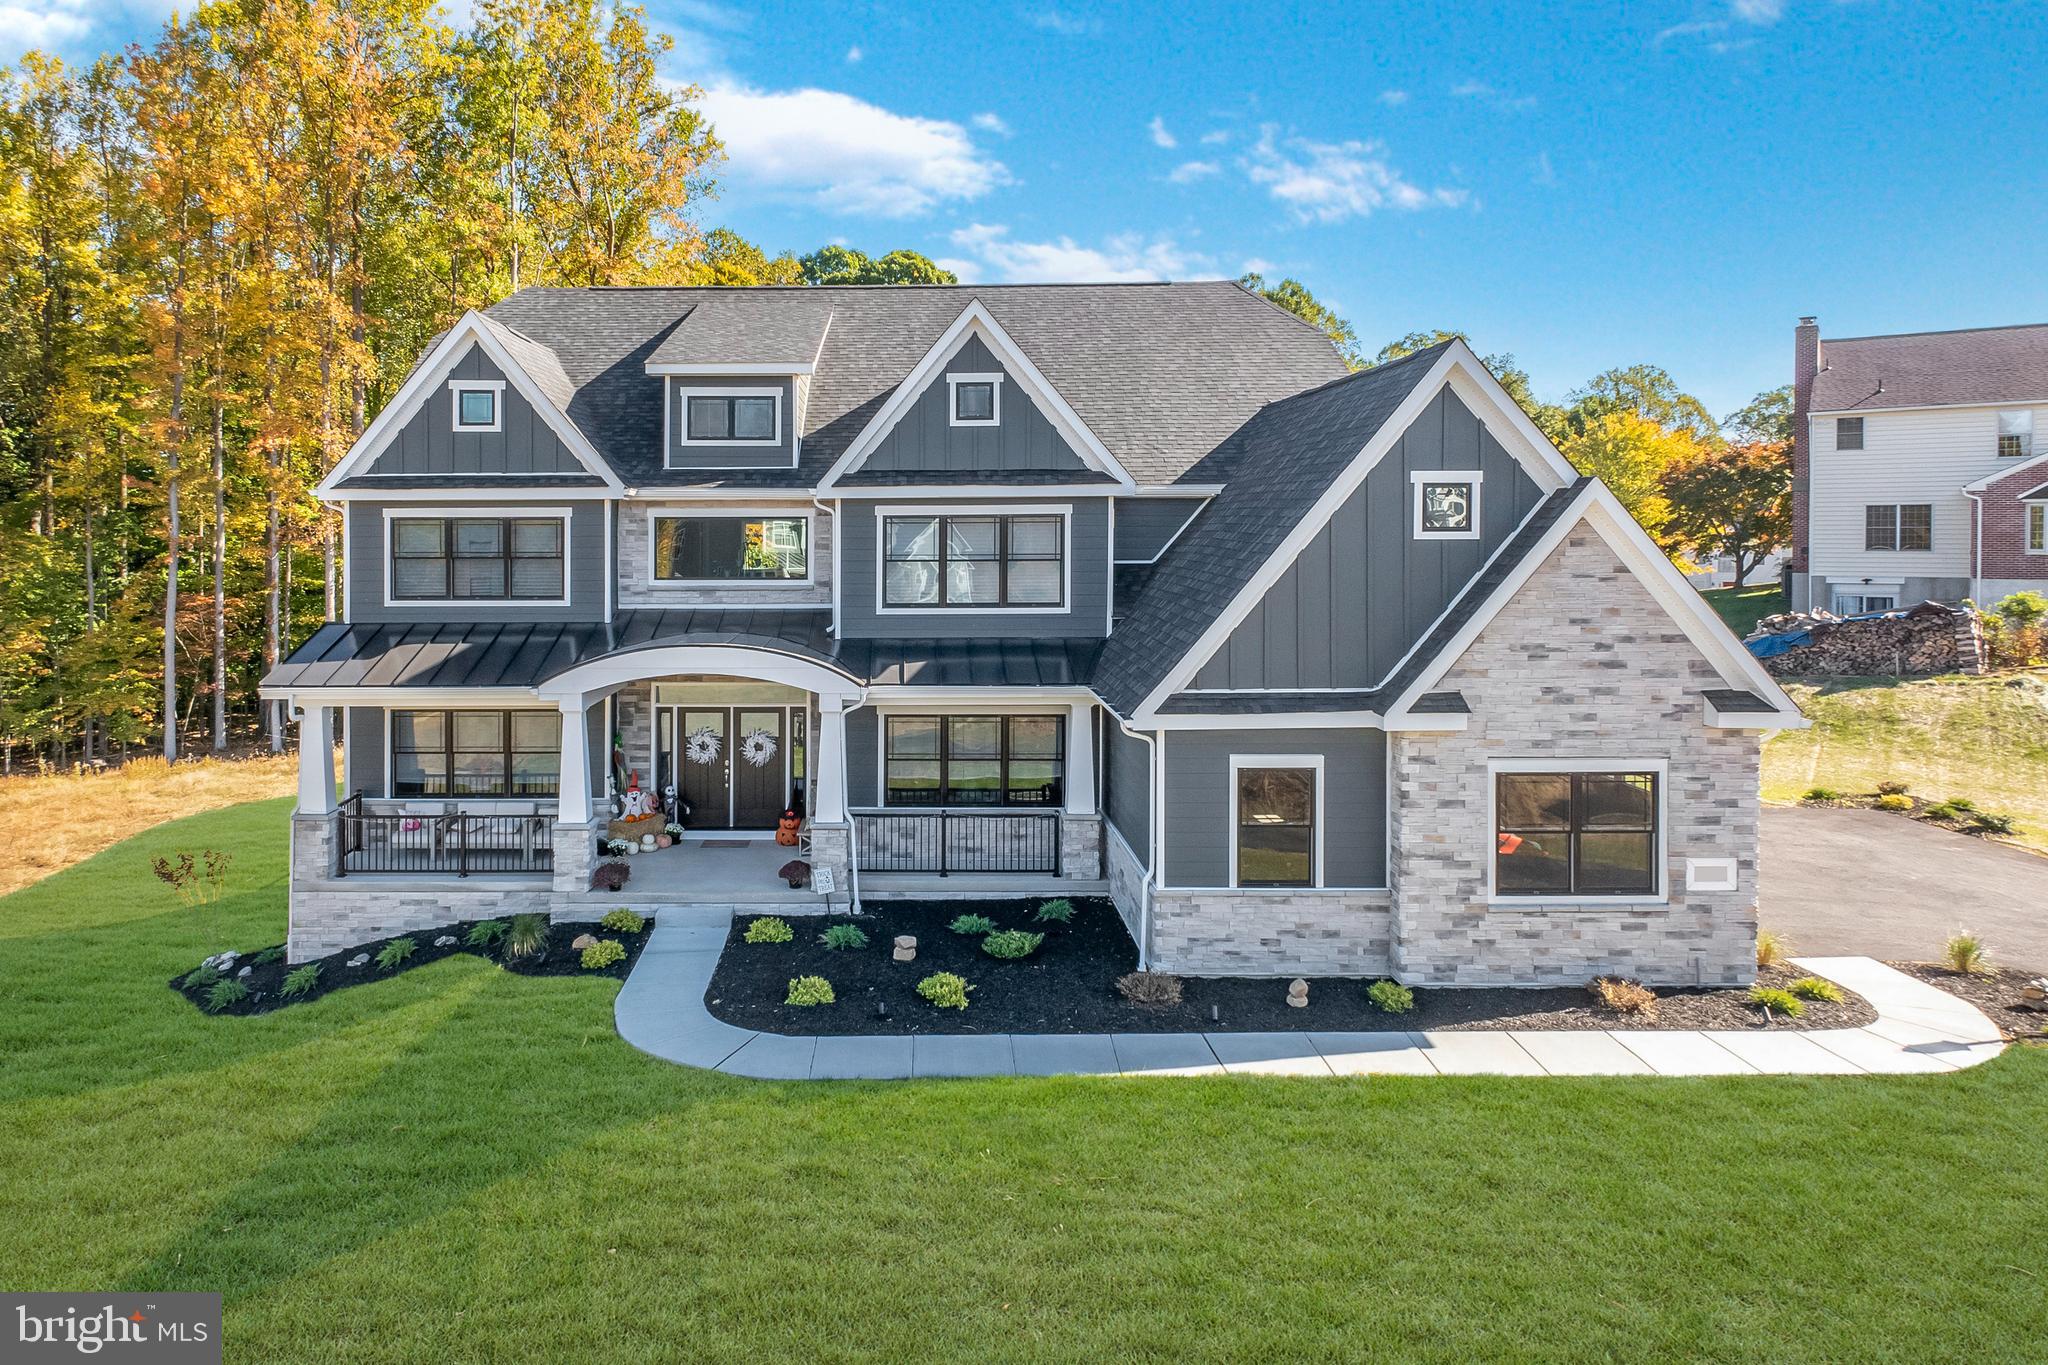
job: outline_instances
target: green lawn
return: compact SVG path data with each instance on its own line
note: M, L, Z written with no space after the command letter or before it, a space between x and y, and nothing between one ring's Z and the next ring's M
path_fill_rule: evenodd
M1936 1077L1686 1080L1069 1080L850 1084L757 1084L678 1068L636 1055L611 1030L612 981L514 977L466 956L256 1019L206 1019L161 984L213 948L275 943L283 930L284 803L272 801L163 825L0 902L0 1284L16 1289L208 1289L226 1294L229 1360L1301 1359L1400 1358L2012 1359L2035 1352L2048 1329L2040 1114L2048 1107L2048 1051L2012 1055L1967 1074ZM179 909L147 871L150 854L211 846L234 852L233 894L216 907Z
M1706 590L1701 594L1739 638L1747 638L1762 617L1784 611L1785 603L1782 591L1775 583L1759 586Z
M1922 679L1850 678L1815 684L1787 683L1787 689L1814 724L1805 730L1780 732L1768 738L1763 755L1763 794L1768 801L1791 802L1816 784L1851 793L1870 793L1881 779L1906 780L1914 792L1932 798L1967 796L1984 809L2013 814L2021 825L2015 841L2048 853L2048 677L2032 674Z

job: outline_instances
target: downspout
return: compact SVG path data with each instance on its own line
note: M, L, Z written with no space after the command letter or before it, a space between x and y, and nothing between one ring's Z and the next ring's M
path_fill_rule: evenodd
M1973 504L1973 570L1971 583L1970 600L1981 608L1983 544L1983 516L1984 504L1980 493L1965 487L1963 491Z
M857 854L857 830L851 802L850 771L851 744L848 744L841 756L840 777L842 808L846 817L849 844L848 859L850 910L855 914L862 913L859 891L859 876ZM841 735L846 733L845 716L867 704L867 690L864 686L853 706L842 708Z
M840 570L840 529L836 520L836 513L814 494L811 500L815 508L824 515L833 518L832 531L833 546L832 555L831 616L829 634L838 639L840 630L840 601L841 593Z
M1157 797L1163 788L1163 757L1153 736L1133 729L1111 708L1104 706L1104 710L1126 734L1145 743L1148 748L1148 805L1151 809L1148 824L1148 845L1146 875L1140 898L1140 930L1138 938L1138 970L1150 971L1150 935L1152 902L1161 833L1161 813ZM1100 803L1103 807L1102 819L1110 824L1106 803Z

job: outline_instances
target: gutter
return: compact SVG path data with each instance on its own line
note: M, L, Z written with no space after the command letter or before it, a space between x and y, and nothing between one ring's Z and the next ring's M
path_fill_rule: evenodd
M1983 493L1965 486L1962 491L1973 504L1973 567L1970 598L1973 603L1978 602L1982 595L1983 525Z

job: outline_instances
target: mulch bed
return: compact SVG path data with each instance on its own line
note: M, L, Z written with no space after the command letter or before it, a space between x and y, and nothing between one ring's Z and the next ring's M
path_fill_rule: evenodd
M2024 847L2011 839L2010 835L1997 827L1997 822L2004 818L1996 813L1978 810L1950 814L1942 813L1947 803L1933 800L1909 793L1902 793L1911 804L1910 810L1889 810L1877 804L1880 798L1878 793L1845 793L1840 796L1823 800L1801 797L1799 805L1841 809L1865 809L1912 819L1917 822L2013 847Z
M1367 981L1354 978L1310 978L1309 1004L1300 1010L1286 1005L1287 978L1183 978L1183 999L1177 1006L1137 1006L1122 999L1113 983L1136 967L1136 948L1108 900L1077 898L1074 921L1066 926L1033 921L1038 901L872 902L862 917L789 916L796 939L786 944L748 944L743 937L752 916L736 918L705 998L712 1015L734 1026L780 1034L993 1034L998 1033L1484 1030L1832 1028L1865 1025L1877 1016L1865 1000L1847 991L1843 1003L1809 1002L1802 1020L1769 1022L1748 1000L1748 989L1659 990L1659 1016L1654 1022L1618 1015L1599 1007L1583 989L1416 988L1413 1012L1384 1014L1366 1002ZM1045 943L1029 958L1003 962L980 951L980 939L952 934L944 926L963 912L987 915L1001 927L1046 933ZM955 972L974 986L966 1011L932 1007L915 993L916 983L935 972ZM837 997L832 1005L804 1007L784 1005L789 980L806 974L827 978ZM818 941L826 925L855 922L869 935L866 948L831 950ZM891 961L892 938L902 933L918 939L915 962ZM1758 973L1762 984L1783 986L1805 974L1775 967Z
M1958 973L1936 963L1893 962L1889 966L1978 1006L2010 1039L2048 1040L2048 1014L2019 1009L2017 1005L2023 983L2043 975L2038 972L1994 968L1980 974Z
M466 954L484 958L515 974L534 976L604 976L624 980L651 936L654 921L649 917L640 933L628 934L606 929L598 921L556 922L549 928L545 950L539 956L505 961L500 948L468 947L467 933L476 921L464 921L375 940L309 962L321 968L316 984L303 994L287 997L280 993L285 976L308 963L289 964L283 958L283 946L246 952L226 968L223 979L239 981L249 992L247 997L215 1009L208 1006L209 983L187 987L191 972L170 979L169 987L202 1011L223 1015L254 1015L303 1004L342 989L387 978L451 956ZM626 958L605 968L585 969L571 943L585 932L599 939L615 939L626 947ZM378 966L378 955L387 944L409 937L414 945L411 955L389 972ZM355 967L349 962L367 953L367 959ZM257 959L274 954L274 960L258 963ZM450 937L453 943L436 943Z

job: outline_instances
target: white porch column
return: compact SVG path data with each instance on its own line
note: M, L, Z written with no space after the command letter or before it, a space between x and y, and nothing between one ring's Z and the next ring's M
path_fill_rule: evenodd
M560 698L558 705L561 715L561 766L558 801L558 821L570 824L584 824L590 817L591 795L586 711L583 695Z
M1093 700L1071 704L1066 747L1065 809L1068 815L1091 816L1097 813L1095 739L1092 719L1095 707Z
M814 781L809 813L814 823L841 824L848 819L845 802L846 748L844 697L832 694L819 694L820 717L818 741L811 765Z
M334 707L320 705L308 705L302 708L299 726L298 814L303 816L326 815L335 809L336 773L334 759Z

